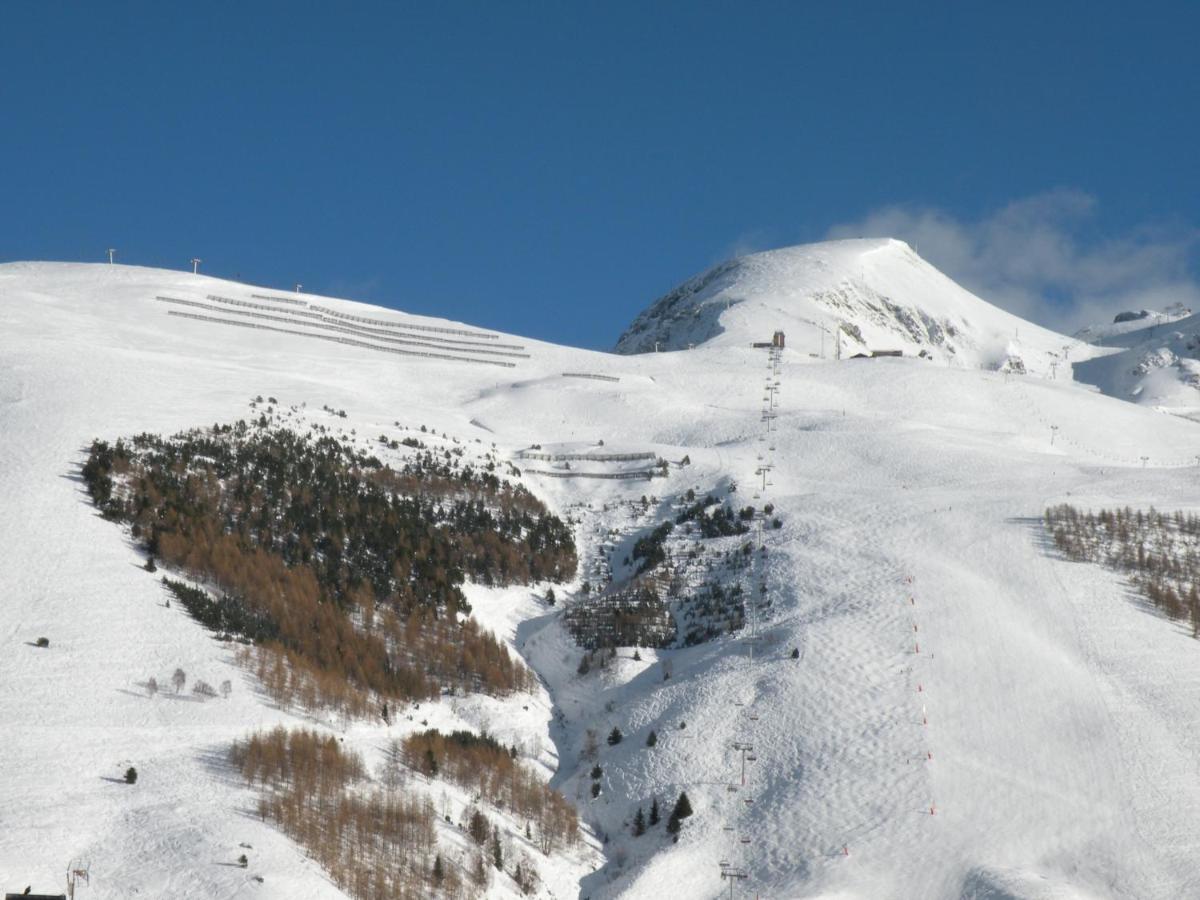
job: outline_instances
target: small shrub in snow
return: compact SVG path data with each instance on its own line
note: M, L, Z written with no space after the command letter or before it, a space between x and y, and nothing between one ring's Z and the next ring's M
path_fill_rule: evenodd
M36 641L36 646L40 648L48 648L50 645L49 639L46 637L39 637Z
M194 694L205 698L216 697L217 693L215 689L205 681L202 680L195 682L192 689Z
M136 783L138 776L137 769L131 766L126 771L124 775L124 779L126 783L131 785Z

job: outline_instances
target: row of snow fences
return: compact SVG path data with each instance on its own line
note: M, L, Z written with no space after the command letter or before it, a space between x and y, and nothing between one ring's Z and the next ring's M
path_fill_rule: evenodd
M611 382L619 382L621 377L592 373L563 372L561 377L589 379L606 381Z
M209 294L206 299L223 304L268 311L275 314L281 313L294 316L301 316L327 323L333 327L367 336L375 336L391 339L398 337L420 341L423 344L433 343L451 345L455 348L493 355L502 355L520 358L529 358L529 354L515 352L503 354L502 350L522 350L524 346L507 344L485 344L481 342L439 337L424 333L416 334L383 330L341 321L331 321L325 313L302 310L281 310L277 308L221 296ZM396 325L398 329L406 326ZM171 299L161 297L157 299Z
M439 339L427 339L422 336L412 335L404 337L394 334L383 335L365 334L357 326L336 324L324 320L314 321L298 321L283 315L273 314L279 312L270 307L271 313L254 312L242 309L221 308L197 301L159 295L155 299L160 302L188 306L226 315L234 315L348 334L355 337L412 347L440 351L454 350L493 357L528 358L528 354L511 353L504 350L467 348L430 343ZM217 302L260 309L265 308L255 304L211 296ZM470 358L444 353L412 354L460 360ZM479 362L494 362L491 360L472 360ZM308 334L308 332L293 332L297 334ZM513 363L505 363L509 367L514 367ZM363 342L362 346L374 346Z
M295 298L275 296L269 295L251 294L252 298L272 301L301 306L308 306L307 302Z
M601 473L564 470L523 470L528 474L559 478L615 479L622 480L644 479L648 480L658 477L665 477L666 473L662 469L655 468L618 472L607 472Z
M170 310L167 315L221 324L294 335L405 356L489 365L513 368L516 364L504 361L457 356L449 354L424 352L381 346L357 340L313 333L243 321L232 320L199 314Z
M617 462L651 460L657 459L656 453L650 452L626 453L561 453L555 454L529 450L523 450L518 453L519 458L549 461L582 461L605 462Z
M211 294L206 296L207 300L227 305L267 311L274 313L280 310L276 307ZM323 320L322 314L303 310L287 310L287 315L307 317L318 320ZM157 296L157 300L171 300L172 298Z
M482 339L498 340L499 335L490 333L442 327L412 324L352 315L338 312L315 304L310 304L310 308L319 311L336 318L369 324L441 333L451 334Z

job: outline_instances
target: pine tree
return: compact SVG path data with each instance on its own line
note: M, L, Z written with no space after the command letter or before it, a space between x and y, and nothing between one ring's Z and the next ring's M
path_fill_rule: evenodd
M623 740L623 735L619 728L614 726L607 739L607 743L611 746L618 744Z
M660 820L660 813L657 799L653 797L649 815L649 826L654 827Z
M691 816L693 811L690 801L685 791L682 790L671 816L681 819Z
M647 736L646 745L648 747L652 747L656 746L657 740L657 736L655 731L651 730Z
M487 841L488 831L488 825L486 817L477 809L473 811L469 821L468 832L471 837L477 844L482 845Z
M639 807L634 817L633 830L634 836L642 836L646 830L646 823L644 814L642 808Z
M432 872L432 876L435 883L441 885L445 876L441 854L439 852L435 857Z
M496 869L503 871L503 852L498 831L498 827L494 827L493 831L491 848L492 852L493 863Z
M693 811L689 800L685 791L681 793L669 818L667 826L668 832L672 834L678 834L681 828L681 824L683 819L692 815Z

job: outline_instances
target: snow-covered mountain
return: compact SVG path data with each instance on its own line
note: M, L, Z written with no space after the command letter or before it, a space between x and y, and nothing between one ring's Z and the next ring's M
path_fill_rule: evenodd
M91 880L79 898L345 897L299 846L254 813L254 793L224 762L228 743L263 725L309 725L362 752L372 773L386 768L388 742L423 726L489 732L577 804L588 833L582 846L546 858L523 844L523 823L487 809L539 865L541 898L706 897L874 898L1163 898L1197 897L1200 646L1191 636L1134 601L1120 577L1054 556L1038 521L1047 505L1200 508L1195 424L1083 387L1051 367L1070 340L996 310L946 279L898 242L850 241L749 256L693 280L649 309L620 340L621 355L590 352L332 298L273 291L191 274L122 266L16 263L0 267L0 709L8 726L1 755L0 886L59 891L68 860L91 860ZM318 426L395 462L414 433L445 451L496 452L520 469L519 481L572 523L582 567L551 607L544 586L468 589L474 616L532 664L542 683L531 695L446 697L378 720L346 720L280 709L224 644L167 599L127 535L95 512L76 474L91 439L176 431L260 415L260 396L299 431ZM679 522L661 546L686 596L713 582L751 597L744 626L688 646L625 647L584 667L571 612L636 578L636 544L668 521ZM471 793L415 773L407 783L446 811L437 838L452 864L467 842L456 824ZM745 509L763 532L701 538L687 510L705 494ZM147 678L165 681L176 666L213 684L232 681L228 700L146 694ZM655 799L665 812L683 790L694 809L674 843L661 823L635 837L633 819ZM841 330L843 353L900 349L906 358L836 361L819 336ZM750 344L787 332L778 368ZM495 872L487 896L517 897L516 882ZM681 627L711 614L672 598ZM141 773L136 786L116 783L131 764ZM1094 352L1073 344L1072 364Z
M1200 317L1187 308L1177 306L1163 311L1141 310L1119 315L1116 322L1084 328L1075 336L1102 348L1096 357L1073 364L1075 378L1094 385L1108 394L1125 400L1195 418L1200 414Z
M619 339L616 349L620 354L683 349L696 345L743 346L771 339L774 329L784 330L788 346L811 355L832 358L891 351L967 367L1047 372L1073 340L1022 320L979 299L920 258L905 242L888 239L857 239L798 246L744 256L719 265L687 281L652 304Z

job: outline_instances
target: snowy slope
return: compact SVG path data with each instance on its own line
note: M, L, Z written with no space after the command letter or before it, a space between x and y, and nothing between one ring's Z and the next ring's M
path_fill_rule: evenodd
M692 352L611 356L502 335L477 340L522 346L513 368L391 352L316 338L346 334L298 324L276 332L177 316L159 295L204 302L209 294L250 301L258 289L188 274L124 267L29 264L0 265L0 699L9 734L0 755L0 886L51 890L71 858L90 858L94 877L80 897L340 897L340 892L280 833L249 815L253 796L220 761L228 741L259 725L300 720L271 706L223 647L177 609L161 608L161 589L117 528L96 516L73 473L92 437L168 431L246 416L249 397L271 395L301 416L375 436L399 423L495 445L514 458L534 444L567 452L592 445L692 462L650 482L524 474L527 485L578 521L581 556L595 560L610 530L630 536L670 512L671 497L737 486L736 503L774 503L784 527L767 533L763 569L773 602L751 663L746 632L683 650L620 652L611 667L582 676L558 611L578 599L571 590L551 609L524 590L470 589L477 616L521 651L545 679L545 692L508 702L462 701L423 709L431 724L485 727L524 746L578 805L594 836L573 858L547 861L545 897L717 897L728 892L717 861L745 869L734 895L785 898L1174 898L1200 895L1193 859L1199 847L1200 645L1137 603L1111 573L1063 561L1048 553L1037 518L1048 503L1199 508L1194 424L1059 381L988 372L1019 328L1023 362L1033 370L1065 341L971 299L896 243L850 242L801 251L843 268L859 258L874 295L845 291L865 339L886 350L904 339L886 317L869 332L861 303L926 296L955 353L927 338L905 342L961 367L908 359L816 364L806 353L802 315L833 326L851 315L811 291L834 290L839 280L796 289L788 309L749 292L729 309L655 323L674 345L704 344ZM147 698L138 683L178 666L213 683L235 680L230 701ZM673 845L659 827L636 839L623 826L652 795L667 807L684 788L696 810ZM748 344L787 329L777 428L768 439L760 416L765 355ZM379 763L383 743L414 724L320 723ZM350 315L474 332L478 329L303 294L299 299ZM604 791L592 801L583 735L618 726L627 739L599 751ZM742 787L733 741L753 742L756 758ZM775 459L770 485L753 497L761 456ZM228 865L243 842L253 846L249 871ZM135 788L110 782L132 763L142 775ZM321 419L324 404L349 414ZM48 651L26 645L46 634Z
M1013 359L1030 371L1042 373L1075 341L1024 321L980 300L921 259L905 242L888 239L858 239L803 245L749 255L726 262L688 281L655 302L624 332L615 349L622 353L685 349L692 345L743 346L770 339L774 329L784 329L789 345L806 354L835 357L835 343L840 342L842 356L889 350L968 367L998 369Z

